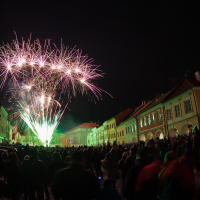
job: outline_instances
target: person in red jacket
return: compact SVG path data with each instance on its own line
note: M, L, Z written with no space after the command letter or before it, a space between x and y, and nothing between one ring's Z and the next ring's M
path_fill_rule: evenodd
M194 178L190 171L189 170L184 164L180 163L178 159L176 159L176 157L175 153L171 151L172 152L168 152L165 156L164 163L161 168L159 176L158 199L163 200L174 200L178 199L185 200L193 200L194 198L194 193L195 185Z

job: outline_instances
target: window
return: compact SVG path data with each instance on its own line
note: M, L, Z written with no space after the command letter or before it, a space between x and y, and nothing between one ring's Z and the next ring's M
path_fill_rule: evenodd
M130 125L131 129L131 132L133 132L133 125Z
M148 125L146 123L146 117L143 118L144 122L144 126Z
M149 126L151 123L151 119L149 114L147 117L147 122Z
M122 136L124 136L124 133L122 129Z
M157 120L160 121L161 121L161 115L160 111L157 111Z
M128 133L130 133L130 127L128 125Z
M167 118L168 120L172 119L172 115L171 108L168 108L167 111Z
M185 109L185 113L188 113L192 111L192 108L190 99L188 99L184 101Z
M175 110L175 116L177 117L181 116L181 111L180 104L178 104L174 106Z
M126 126L126 133L128 133L128 128Z
M143 127L142 119L140 119L140 127Z
M133 124L134 131L136 131L136 126L137 125Z
M151 114L153 123L157 122L156 121L155 118L155 113L153 113Z
M120 132L120 138L121 136L121 130Z

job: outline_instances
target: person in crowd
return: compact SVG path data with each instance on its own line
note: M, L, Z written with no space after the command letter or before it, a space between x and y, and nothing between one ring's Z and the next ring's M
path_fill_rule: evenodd
M200 169L200 141L198 136L196 135L194 135L193 139L193 143L192 147L194 160L195 164L195 170L197 173Z
M6 182L1 179L0 180L0 199L2 199L2 200L6 198L12 198L12 192L10 187Z
M128 156L127 157L124 163L124 170L122 175L125 180L125 178L128 172L132 165L133 166L135 163L137 150L133 145L130 150L130 155Z
M70 165L70 156L68 156L64 159L66 160L64 161L66 166L64 167L69 167Z
M142 168L148 164L148 151L147 147L144 147L140 149L138 153L138 157L136 158L135 165L132 166L129 170L127 174L124 186L124 197L128 200L134 199L136 197L135 188L137 178Z
M51 186L51 189L55 200L57 200L61 198L63 200L73 200L88 199L86 200L94 199L99 197L100 187L98 182L97 179L94 174L88 171L84 170L83 165L83 156L81 152L77 151L76 151L72 153L71 158L71 166L67 168L61 170L57 173L55 178Z
M2 178L3 172L3 158L1 150L0 152L0 178Z
M101 161L105 167L106 171L107 171L107 175L108 179L112 182L113 187L117 188L116 187L116 182L119 177L119 175L117 171L118 163L116 161L115 155L112 153L108 153L105 158L105 159Z
M20 192L22 192L22 183L20 178L21 174L20 169L20 163L18 159L17 154L15 152L11 152L10 151L8 160L5 160L4 163L4 171L6 175L7 179L7 183L8 183L11 189L12 193L12 199L14 200L18 200Z
M194 160L192 153L192 149L190 145L187 144L189 143L185 143L184 145L183 143L183 154L180 158L179 156L179 163L180 163L184 164L190 171L192 175L193 174L195 165Z
M180 163L179 162L174 151L172 151L165 154L164 163L161 167L161 169L159 175L158 197L161 200L172 200L176 199L187 200L193 200L194 198L194 189L195 187L194 178L188 168L184 165Z
M101 168L101 157L100 153L96 147L94 150L94 153L92 155L92 163L94 167L95 173L96 171L96 176L99 177L101 177L101 180L103 180L103 174Z
M181 145L179 145L176 150L176 154L178 158L182 156L183 154L183 146Z
M23 154L24 152L24 156L27 155L31 154L30 153L30 149L28 144L27 144L24 149Z
M118 166L118 170L122 171L121 172L122 184L122 189L123 191L124 182L126 177L125 166L125 161L128 155L128 152L124 152L122 155L122 159L119 161Z
M44 162L46 169L51 161L51 159L48 155L46 150L44 149L42 149L41 152L40 157L39 155L40 160ZM47 176L47 172L45 175L46 175L44 178L44 188L46 196L48 200L50 199L48 188L48 181L49 181Z
M100 197L96 200L120 200L121 198L119 194L116 189L117 188L112 187L112 182L108 179L106 179L103 184L103 187L101 188Z
M30 156L29 160L24 160L23 164L22 165L22 173L24 181L27 185L28 190L29 200L35 200L35 193L37 193L37 199L40 200L44 200L44 193L43 188L44 182L44 178L46 174L46 168L44 162L40 160L38 160L38 152L36 148L35 148L30 151Z
M135 184L136 199L149 200L154 200L158 199L157 196L158 177L160 169L160 167L163 163L163 159L165 159L159 155L158 149L154 148L156 147L151 147L151 154L152 162L148 165L142 168L137 178L136 185Z
M88 170L93 171L90 169L93 169L92 164L92 159L90 154L89 153L88 149L85 149L83 154L84 158L84 162L85 160L84 165L85 169Z
M53 154L53 158L51 163L49 164L47 168L48 176L48 182L52 182L54 178L56 173L60 170L66 167L66 163L65 163L61 161L61 157L59 152L54 152Z
M24 190L24 193L23 200L27 200L28 198L28 189L27 184L25 179L23 183L24 187L23 186ZM29 160L29 155L26 155L24 158L23 162L21 164L20 168L22 168L22 165L25 160Z
M62 155L62 161L64 162L66 157L68 156L68 147L66 147L63 152Z

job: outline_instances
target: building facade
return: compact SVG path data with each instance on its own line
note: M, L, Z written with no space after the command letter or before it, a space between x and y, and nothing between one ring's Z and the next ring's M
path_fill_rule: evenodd
M72 129L69 129L71 130L65 132L65 135L69 135L70 137L70 146L75 146L75 147L87 145L88 143L88 134L91 133L93 128L98 127L99 127L99 125L95 123L84 123L79 126ZM96 140L95 142L97 142Z
M2 105L0 105L0 143L7 143L5 142L9 140L9 136L8 135L10 131L10 129L8 132L8 125L9 123L7 119L8 114Z
M179 134L184 135L182 134L186 134L188 135L190 131L196 127L196 125L199 130L199 121L200 105L199 100L200 102L200 81L197 81L185 79L171 92L165 100L164 104L165 108L165 112L166 124L167 134L169 137L173 137Z

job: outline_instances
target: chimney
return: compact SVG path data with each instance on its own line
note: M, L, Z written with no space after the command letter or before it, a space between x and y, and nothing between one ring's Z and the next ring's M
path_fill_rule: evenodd
M200 72L198 70L195 74L196 78L196 80L200 82Z

